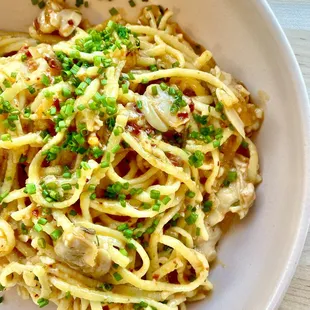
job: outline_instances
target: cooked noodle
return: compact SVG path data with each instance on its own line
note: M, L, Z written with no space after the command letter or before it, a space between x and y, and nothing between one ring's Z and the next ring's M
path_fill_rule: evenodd
M62 1L48 2L28 33L0 33L0 150L2 162L0 169L1 184L0 191L0 283L5 290L17 286L21 296L30 298L41 307L53 301L61 309L185 309L185 303L203 299L213 287L208 279L209 263L216 258L216 246L222 234L221 223L233 213L244 218L255 200L255 185L261 181L256 147L251 139L252 133L259 129L263 116L263 111L251 102L250 94L242 84L216 66L210 51L197 53L193 43L187 41L177 25L169 21L173 13L156 6L145 7L136 25L127 24L118 13L105 23L86 29L79 12L63 6Z

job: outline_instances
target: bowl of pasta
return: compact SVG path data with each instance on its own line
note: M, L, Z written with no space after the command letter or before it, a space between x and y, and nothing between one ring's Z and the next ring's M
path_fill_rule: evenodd
M14 5L8 1L0 2L0 279L0 301L4 310L41 308L65 310L138 309L232 309L277 309L296 267L308 228L309 212L309 109L306 91L299 68L289 45L266 1L204 1L118 0L112 1L15 0Z

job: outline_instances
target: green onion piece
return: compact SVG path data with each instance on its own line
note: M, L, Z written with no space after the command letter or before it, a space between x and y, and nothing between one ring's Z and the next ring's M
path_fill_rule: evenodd
M153 72L158 71L158 67L155 65L151 65L149 68L151 72Z
M70 89L64 87L63 89L62 87L62 95L67 98L71 96L71 92Z
M5 287L0 284L0 291L4 291Z
M67 190L71 190L72 189L72 185L70 183L66 183L61 185L62 189L66 191Z
M168 87L166 83L162 82L161 84L160 82L160 86L163 91L167 90Z
M107 161L103 161L100 165L101 168L106 168L110 166L110 163Z
M218 102L215 107L215 110L218 112L222 112L224 107L224 105L220 102Z
M117 281L119 281L123 279L123 278L119 273L115 272L113 275L114 279Z
M157 96L158 95L158 91L157 86L153 85L155 86L152 86L152 94L153 96Z
M113 147L111 151L114 155L115 154L121 149L121 146L119 145L117 145Z
M37 300L37 302L39 306L39 308L43 308L45 306L49 304L49 300L48 300L44 298L41 298Z
M71 298L71 296L72 296L70 291L67 291L65 295L66 300L67 299Z
M50 85L50 80L47 75L43 74L41 78L41 82L45 87L46 85L46 87Z
M133 73L131 72L128 73L129 80L135 80L135 77Z
M193 212L186 218L185 219L186 223L189 225L193 225L196 221L198 218L198 214Z
M126 223L119 225L117 228L118 231L123 231L127 229L128 229L128 224Z
M46 247L46 240L43 238L39 238L37 242L38 246L43 249L47 248Z
M127 238L129 239L132 238L133 234L133 230L129 229L125 229L123 232L123 235Z
M32 183L30 183L26 184L26 186L24 192L30 195L35 194L36 192L36 185Z
M143 107L143 102L140 100L138 100L136 104L137 104L137 108L141 110Z
M92 200L95 200L96 198L96 193L92 193L90 196L91 201Z
M227 177L227 181L230 182L234 182L237 178L237 172L235 171L229 171Z
M150 194L150 198L155 199L159 199L160 197L160 191L156 190L151 190Z
M38 224L35 224L33 227L35 231L40 232L43 230L42 226Z
M43 225L44 225L48 222L47 219L43 218L41 218L38 220L38 224Z
M57 229L53 231L50 235L53 240L56 241L60 238L62 234L62 230L58 229Z
M203 208L202 208L204 212L210 212L213 204L213 202L209 200L205 201L203 203Z
M220 145L220 141L218 140L214 140L213 142L213 146L214 148L218 148Z
M74 210L70 210L69 215L74 216L78 215L76 214L78 213Z
M123 248L118 251L123 255L128 257L128 252L124 249Z
M129 3L131 7L135 7L136 5L134 1L135 0L129 0Z
M128 243L127 246L130 250L131 249L135 250L136 248L136 246L132 243Z
M162 203L165 205L167 205L171 200L172 199L168 196L166 196L162 199Z
M172 68L175 68L180 66L180 64L177 60L176 62L172 64Z
M160 209L160 205L158 204L156 204L152 206L152 210L158 212Z
M118 15L119 13L117 9L113 7L113 9L112 7L109 11L112 16Z
M44 1L40 1L38 4L38 6L41 10L42 9L45 7L46 3Z
M191 191L187 191L186 194L186 196L190 198L194 198L195 197L195 193Z
M1 136L1 140L4 141L12 141L11 136L10 134L4 134L2 135Z
M129 90L128 84L123 84L122 86L122 90L124 94L127 94Z

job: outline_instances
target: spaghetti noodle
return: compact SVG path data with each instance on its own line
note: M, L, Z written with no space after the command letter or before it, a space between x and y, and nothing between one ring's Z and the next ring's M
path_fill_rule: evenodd
M105 23L95 26L87 26L80 13L63 5L62 1L50 1L30 29L29 35L18 33L1 33L0 46L0 151L2 162L0 169L0 282L2 290L17 286L19 294L24 298L29 297L41 307L53 301L60 309L185 309L185 303L203 299L213 287L208 279L209 265L216 257L216 246L222 234L221 223L232 213L244 218L255 200L255 187L260 181L257 150L251 139L252 133L259 129L263 116L262 110L251 102L250 94L242 84L216 66L210 51L197 52L192 43L188 42L176 24L170 21L173 12L157 6L145 7L136 25L129 24L117 13Z

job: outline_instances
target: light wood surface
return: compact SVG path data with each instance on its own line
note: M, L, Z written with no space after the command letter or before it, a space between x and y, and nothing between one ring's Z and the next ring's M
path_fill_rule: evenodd
M310 0L268 0L273 10L284 30L294 50L304 76L307 86L309 96L310 94ZM282 303L280 310L310 310L310 231L298 266L294 277Z

